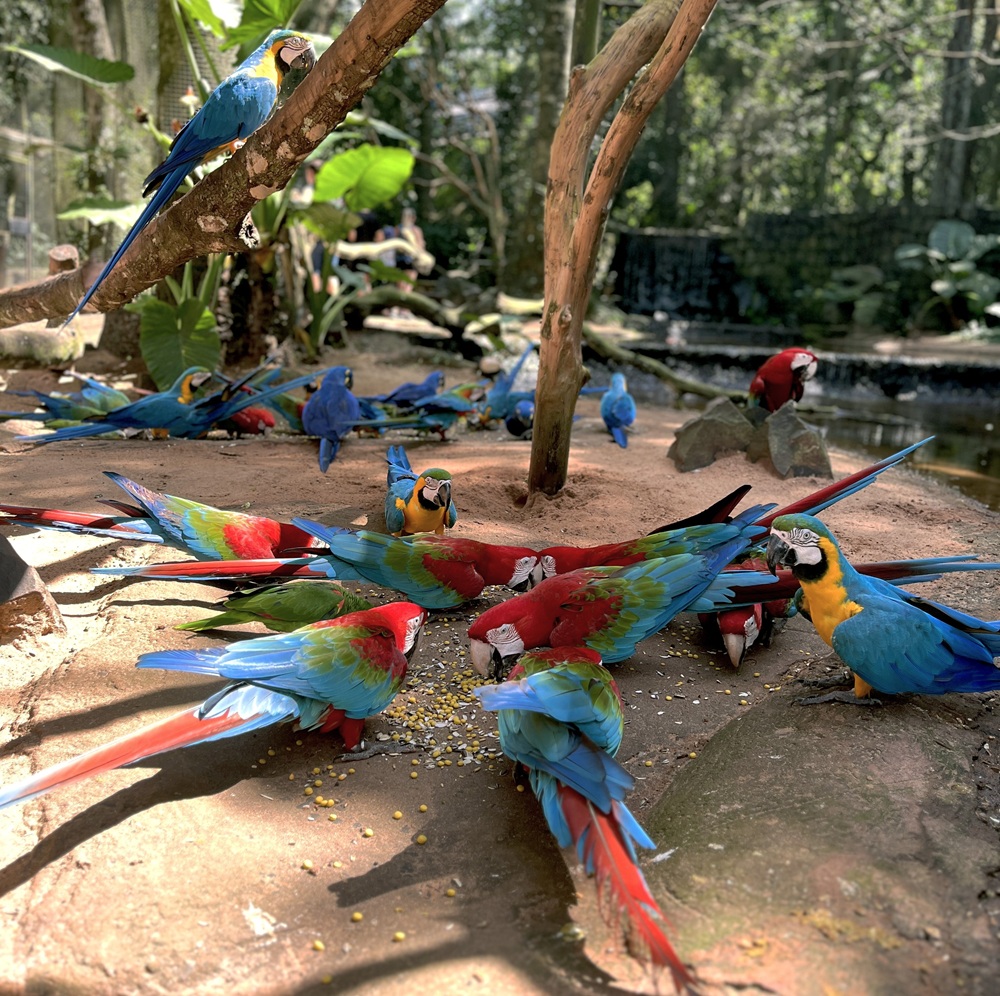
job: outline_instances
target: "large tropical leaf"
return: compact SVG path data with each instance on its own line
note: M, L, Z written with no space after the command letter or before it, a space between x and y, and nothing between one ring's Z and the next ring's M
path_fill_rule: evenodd
M964 258L971 247L976 233L973 227L966 222L953 219L946 219L936 223L931 230L928 243L930 247L944 254L948 259L956 260Z
M106 197L91 197L73 201L66 209L57 215L58 220L85 220L94 225L114 224L126 230L135 223L144 207L143 203L116 200Z
M38 44L4 45L4 49L17 53L41 65L49 71L67 74L94 86L110 86L131 80L134 76L134 69L129 63L101 59L73 50Z
M226 25L234 26L240 21L240 11L234 3L225 3L218 0L179 0L180 5L190 17L206 27L218 38L224 37L226 33Z
M221 358L221 346L214 315L197 297L187 298L177 308L150 295L126 306L126 310L140 313L140 349L151 376L159 389L165 389L189 366L201 366L214 371L218 366Z
M314 201L326 201L341 198L349 209L359 211L371 209L396 197L410 178L415 161L412 153L403 148L374 146L366 144L340 154L329 160L320 170L316 177Z
M303 0L246 0L243 7L243 14L240 23L228 31L228 40L224 47L240 46L241 59L264 39L271 30L286 26Z

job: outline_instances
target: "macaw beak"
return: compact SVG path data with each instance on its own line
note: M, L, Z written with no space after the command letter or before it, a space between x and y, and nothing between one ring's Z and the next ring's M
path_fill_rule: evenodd
M489 674L490 668L492 649L493 649L489 643L474 639L470 639L470 646L471 658L473 666L477 672L484 677Z
M299 54L295 57L289 65L289 69L303 69L308 72L313 68L316 62L316 55L313 46L310 44Z
M738 669L742 663L747 647L745 638L742 634L732 633L722 633L722 639L733 667Z
M446 508L450 505L451 499L451 484L447 481L442 481L436 496L436 503L439 507Z
M796 562L795 550L782 537L772 532L769 538L766 550L766 563L770 572L776 576L778 567L781 566L794 567Z

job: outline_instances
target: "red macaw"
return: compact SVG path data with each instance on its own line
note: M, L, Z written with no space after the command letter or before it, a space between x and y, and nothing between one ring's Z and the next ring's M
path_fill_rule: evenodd
M485 710L497 711L500 745L507 756L527 769L531 786L540 803L548 826L562 848L574 846L588 873L596 876L599 894L609 889L617 911L621 911L644 942L654 965L669 967L678 992L693 987L694 979L674 950L662 927L664 918L638 866L635 845L655 850L655 845L625 805L624 796L634 785L634 779L614 758L622 740L623 720L620 692L597 652L581 647L563 647L523 654L504 683L474 689Z
M226 560L268 558L301 551L320 544L311 535L295 526L268 518L214 507L149 489L116 473L105 471L105 475L134 498L141 507L109 502L124 515L107 516L17 505L0 504L0 511L18 525L46 527L94 535L161 543L194 553L198 558Z
M819 359L810 351L799 348L789 348L767 359L757 371L749 387L750 405L761 407L770 412L775 412L789 400L800 401L804 392L804 383L815 376Z
M308 625L288 634L276 634L209 649L160 651L142 655L136 666L207 674L228 679L228 683L204 702L73 759L52 766L0 792L0 809L94 774L113 769L171 749L230 736L279 723L295 721L300 730L339 731L348 749L354 749L361 740L365 719L387 707L403 684L408 662L428 613L412 603L399 602Z

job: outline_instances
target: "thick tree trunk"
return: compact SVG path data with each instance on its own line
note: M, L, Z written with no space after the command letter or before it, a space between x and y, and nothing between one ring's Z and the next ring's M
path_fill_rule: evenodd
M116 309L188 260L210 253L244 250L248 244L241 228L253 205L286 185L298 167L370 89L391 57L446 0L367 0L282 108L222 168L212 172L143 231L91 301L100 312ZM82 272L76 271L17 289L0 291L0 328L44 318L60 318L70 313L85 291Z
M545 293L535 417L528 484L530 492L557 493L567 479L571 424L578 394L585 376L582 364L581 335L599 246L612 201L647 118L683 65L715 5L715 0L651 0L618 29L596 58L574 76L552 148L545 216ZM591 142L604 115L643 65L647 65L613 120L588 177L587 166Z

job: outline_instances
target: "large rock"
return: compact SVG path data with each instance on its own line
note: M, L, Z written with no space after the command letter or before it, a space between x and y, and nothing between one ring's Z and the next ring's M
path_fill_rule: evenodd
M1000 974L1000 946L996 945L998 833L977 812L977 766L986 736L975 729L977 717L993 725L982 697L902 698L879 709L844 706L797 706L788 692L771 696L717 733L641 820L669 859L644 864L653 890L675 913L672 917L680 947L705 980L744 990L818 996L835 993L880 994L994 993Z
M718 398L709 403L704 412L678 429L674 440L666 455L673 460L680 471L686 472L710 465L723 453L746 450L753 434L753 428L739 408L729 398Z
M754 462L768 457L777 472L783 479L792 476L819 476L832 477L832 471L826 447L819 433L800 418L794 402L788 402L772 414L755 430L747 449L747 458Z

